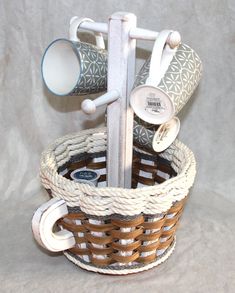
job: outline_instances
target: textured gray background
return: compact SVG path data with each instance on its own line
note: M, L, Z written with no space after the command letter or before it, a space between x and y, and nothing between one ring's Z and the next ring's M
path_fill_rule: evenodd
M200 0L168 1L150 0L134 1L128 0L75 0L58 1L0 0L0 103L1 110L0 123L0 150L1 174L0 179L1 193L0 216L1 223L0 252L0 292L7 292L113 292L170 292L235 292L235 251L234 247L235 161L235 114L235 0ZM120 10L134 12L138 17L138 23L140 27L158 30L172 28L180 31L184 42L192 46L202 58L204 65L204 75L200 86L191 100L180 114L182 125L180 138L194 150L198 164L198 176L179 229L176 251L166 263L148 272L125 277L111 277L87 272L75 267L62 256L49 255L38 247L33 240L30 229L31 216L35 208L48 199L39 182L38 173L40 154L49 142L62 135L85 128L99 126L103 121L104 108L100 109L97 114L89 118L80 111L81 98L71 97L62 98L49 95L43 88L40 75L40 59L45 48L54 38L67 36L69 19L74 15L90 17L98 21L105 21L112 12ZM137 69L149 55L152 46L151 42L138 42Z

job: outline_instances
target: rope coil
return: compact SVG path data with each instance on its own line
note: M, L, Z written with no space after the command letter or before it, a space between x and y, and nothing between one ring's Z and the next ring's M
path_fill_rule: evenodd
M107 145L107 137L106 128L100 128L98 129L90 129L68 135L58 139L53 143L42 153L41 162L40 175L42 184L46 189L50 189L53 197L64 199L69 207L74 207L79 206L84 213L100 216L105 216L113 214L119 214L125 216L130 216L142 213L147 214L155 214L167 211L172 205L176 201L182 200L188 193L189 189L193 184L196 172L196 164L194 156L191 150L177 139L167 150L158 155L162 158L169 160L173 169L178 175L160 184L133 189L116 188L108 187L94 187L87 184L78 183L67 179L58 173L58 168L64 165L74 156L85 153L94 153L106 151ZM137 148L139 153L148 154L148 153Z

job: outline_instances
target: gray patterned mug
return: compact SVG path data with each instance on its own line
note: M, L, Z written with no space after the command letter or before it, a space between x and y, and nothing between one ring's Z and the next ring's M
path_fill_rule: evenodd
M151 57L145 62L138 74L130 97L130 102L135 114L145 121L152 124L161 124L168 121L180 111L190 98L197 86L200 80L202 71L202 63L199 57L192 48L182 43L176 48L172 49L165 43L171 31L162 31L156 39Z
M92 21L91 19L83 18L81 19L77 19L73 25L72 32L70 26L70 39L58 39L52 42L47 48L43 56L41 66L41 71L43 80L48 90L55 94L60 96L71 95L81 95L101 92L107 89L107 52L105 48L103 37L101 33L95 33L96 39L96 46L85 42L81 42L77 36L77 31L80 24L84 21Z
M156 152L162 152L171 145L176 138L179 132L180 128L180 120L176 117L174 117L169 121L160 125L156 125L150 124L135 116L133 131L133 140L139 145L149 150L152 150Z

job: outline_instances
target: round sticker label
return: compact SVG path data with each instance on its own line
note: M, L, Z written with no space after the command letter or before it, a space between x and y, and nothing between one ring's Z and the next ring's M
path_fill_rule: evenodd
M79 179L84 180L93 180L97 178L97 173L93 171L89 170L80 170L78 171L74 173L73 172L74 179L79 180Z

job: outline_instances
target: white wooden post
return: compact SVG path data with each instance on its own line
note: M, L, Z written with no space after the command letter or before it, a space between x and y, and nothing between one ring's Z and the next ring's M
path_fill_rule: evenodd
M132 137L133 129L133 112L130 106L129 99L129 95L134 82L135 74L135 61L136 39L149 40L155 41L159 33L136 27L136 17L134 14L125 12L117 12L110 16L108 24L104 23L87 22L85 21L80 24L81 28L97 32L108 33L108 92L95 100L87 99L83 101L82 106L83 111L88 114L94 113L97 107L108 103L107 112L107 133L108 137L107 160L107 182L109 187L120 187L131 188L131 173L133 145ZM180 43L180 36L178 32L172 32L167 42L172 49ZM71 18L71 25L76 21L77 17ZM120 97L117 99L118 93Z
M107 165L107 176L108 186L113 187L120 187L131 188L131 178L133 143L132 139L133 129L133 113L129 103L129 94L134 82L135 72L135 58L136 40L130 38L129 34L131 29L136 28L136 17L133 13L117 12L110 16L109 20L108 41L108 91L117 90L121 97L107 106L107 130L108 142Z

